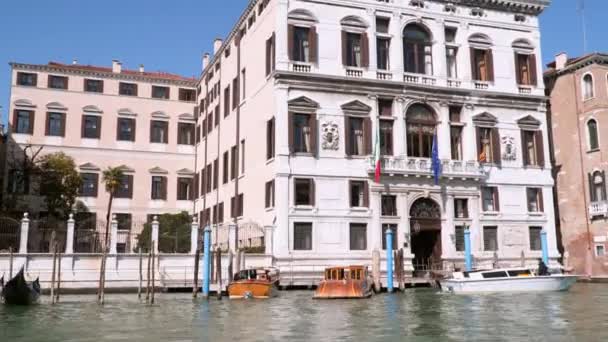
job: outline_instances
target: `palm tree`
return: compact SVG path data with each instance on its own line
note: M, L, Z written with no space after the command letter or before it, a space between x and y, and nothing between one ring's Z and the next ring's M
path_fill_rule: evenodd
M102 178L103 183L105 183L105 190L110 194L109 201L107 211L106 219L105 238L105 243L106 249L108 245L109 227L111 215L112 205L113 199L117 190L120 188L124 174L121 167L109 167L103 171Z

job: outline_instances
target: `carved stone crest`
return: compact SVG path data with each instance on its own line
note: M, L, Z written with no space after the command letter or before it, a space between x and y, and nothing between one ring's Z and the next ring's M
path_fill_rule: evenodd
M339 127L335 122L331 121L326 121L321 124L321 128L322 148L326 150L338 150L339 146Z
M503 150L502 158L503 160L512 161L516 160L517 156L516 148L514 140L515 139L511 136L503 136L502 139L502 152Z

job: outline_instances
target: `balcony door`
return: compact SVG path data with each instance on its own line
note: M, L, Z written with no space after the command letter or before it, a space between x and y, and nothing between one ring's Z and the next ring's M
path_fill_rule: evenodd
M431 158L432 151L433 137L435 133L437 124L436 118L434 113L428 106L420 104L415 104L410 106L406 115L407 137L407 153L408 157Z

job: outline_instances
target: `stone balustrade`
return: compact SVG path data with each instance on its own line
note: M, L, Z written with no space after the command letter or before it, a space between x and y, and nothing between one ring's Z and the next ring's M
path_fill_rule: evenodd
M392 175L399 174L401 175L424 176L433 177L432 160L428 158L396 157L382 157L381 161L382 173ZM486 177L486 174L478 161L471 161L449 160L445 159L440 161L442 168L441 177L451 179L455 178L479 180ZM369 172L373 173L375 169L374 159L370 157L369 164Z

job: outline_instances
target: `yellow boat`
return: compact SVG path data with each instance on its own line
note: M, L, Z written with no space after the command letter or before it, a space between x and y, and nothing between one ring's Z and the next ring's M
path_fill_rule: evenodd
M373 293L372 288L372 282L368 273L367 267L363 266L349 266L347 267L333 267L325 269L325 278L318 285L314 295L312 299L359 299L371 297Z
M235 274L232 282L228 286L227 290L230 299L247 299L251 298L258 299L266 299L277 295L277 291L276 287L278 284L278 271L273 269L261 269L249 269L243 270Z

